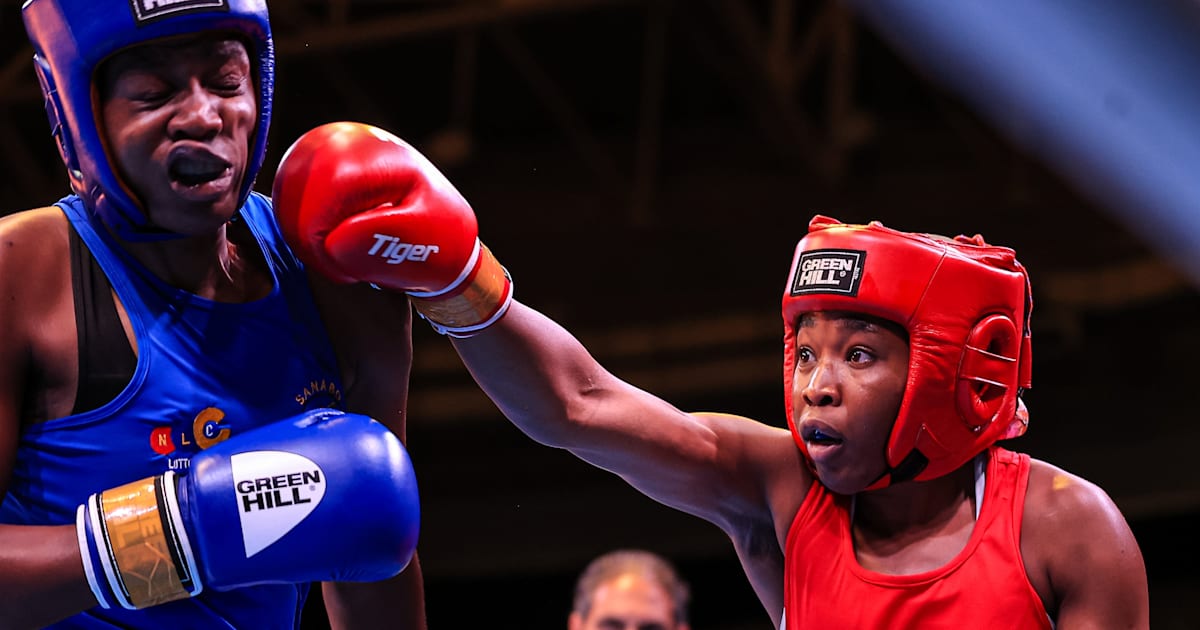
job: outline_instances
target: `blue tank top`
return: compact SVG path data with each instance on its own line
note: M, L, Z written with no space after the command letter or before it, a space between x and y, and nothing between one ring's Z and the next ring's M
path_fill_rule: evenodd
M96 410L27 426L21 436L9 491L0 507L0 523L57 525L75 523L75 510L90 494L172 469L186 471L190 457L199 451L252 428L317 407L341 407L341 385L335 355L318 314L302 266L283 241L267 198L253 193L239 214L255 236L274 279L274 288L266 298L246 303L218 303L169 286L128 255L91 216L77 196L65 197L59 204L110 280L129 317L137 344L138 357L133 379L116 398ZM168 628L295 629L310 587L303 585L262 585L223 592L207 589L199 596L139 611L94 608L50 627L58 629Z

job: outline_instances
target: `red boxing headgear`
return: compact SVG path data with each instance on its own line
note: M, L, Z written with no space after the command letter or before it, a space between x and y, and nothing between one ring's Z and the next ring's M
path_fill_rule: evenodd
M808 455L793 419L792 387L796 357L796 324L803 313L818 311L860 312L902 325L908 333L910 354L906 388L886 449L888 472L869 489L911 479L928 480L950 473L995 442L1024 434L1029 418L1019 395L1031 385L1031 339L1029 321L1032 304L1028 276L1010 248L988 245L981 236L948 238L893 230L875 221L867 225L852 225L816 215L796 249L782 303L785 337L784 381L786 387L788 424L801 451Z

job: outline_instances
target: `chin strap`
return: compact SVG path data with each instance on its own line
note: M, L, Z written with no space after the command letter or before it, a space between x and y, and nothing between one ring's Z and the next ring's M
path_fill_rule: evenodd
M908 481L914 478L924 470L929 462L928 458L918 451L914 449L895 467L887 469L863 491L877 490L898 483Z

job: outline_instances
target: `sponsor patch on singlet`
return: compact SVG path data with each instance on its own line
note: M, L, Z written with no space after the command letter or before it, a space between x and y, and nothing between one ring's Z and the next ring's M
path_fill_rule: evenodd
M821 249L802 252L792 279L790 293L793 296L820 293L838 294L853 297L857 296L865 265L866 251L843 249Z
M229 0L130 0L135 20L139 23L149 22L170 15L199 10L229 10Z

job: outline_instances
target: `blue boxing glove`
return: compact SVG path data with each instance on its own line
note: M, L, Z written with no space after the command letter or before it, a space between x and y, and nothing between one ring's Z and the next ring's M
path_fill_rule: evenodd
M375 581L395 576L407 566L416 548L419 522L419 503L412 465L402 444L386 427L367 417L323 408L258 428L218 444L192 457L188 471L178 476L172 471L92 495L77 511L77 533L88 582L101 605L139 609L199 594L205 588L224 590L257 584L326 581Z

